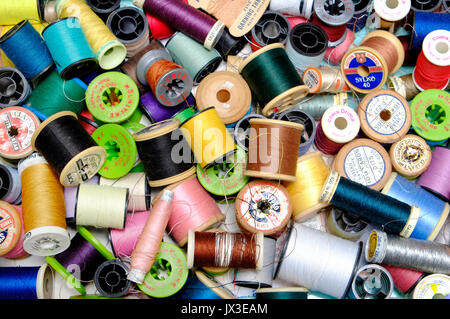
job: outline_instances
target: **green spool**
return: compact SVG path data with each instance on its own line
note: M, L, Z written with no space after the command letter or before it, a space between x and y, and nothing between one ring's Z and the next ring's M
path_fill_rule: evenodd
M246 166L248 155L241 147L237 146L237 150L232 158L227 160L223 163L217 164L205 170L198 164L197 167L197 177L202 186L211 194L219 196L229 196L238 193L247 183L249 178L244 174Z
M79 115L85 106L85 89L74 80L63 80L56 71L52 71L33 91L25 103L28 106L42 113L48 117L61 111L71 111Z
M103 123L112 123L117 124L126 121L131 117L138 107L139 101L139 92L136 83L126 74L119 72L112 71L103 73L96 77L89 85L85 94L87 107L94 119Z
M444 141L450 137L450 93L446 91L437 89L430 89L421 92L415 96L410 105L412 116L412 126L415 132L424 139L431 141Z
M160 250L151 269L147 274L142 284L138 284L139 289L151 297L158 298L167 298L177 293L185 284L187 280L189 272L187 265L186 257L183 251L177 246L173 244L162 242L161 245Z
M103 167L97 172L102 176L111 179L116 179L124 176L129 173L132 168L133 168L136 161L137 153L137 148L133 137L129 131L121 125L115 124L105 124L96 129L91 135L98 145L105 148L107 155Z
M176 113L176 114L172 116L172 118L176 118L180 120L180 123L182 123L196 114L196 112L194 108L193 107L189 107L185 109Z

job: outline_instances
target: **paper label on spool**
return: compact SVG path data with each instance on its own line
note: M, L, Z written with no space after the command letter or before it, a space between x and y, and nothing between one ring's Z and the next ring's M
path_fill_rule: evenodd
M404 227L400 233L399 235L406 238L409 238L416 226L417 222L420 217L420 208L415 206L412 206L410 215Z
M204 42L203 46L209 50L213 50L212 49L219 39L219 38L223 31L225 26L222 21L217 21L211 29L208 34Z
M328 203L330 202L333 196L337 186L339 182L340 177L338 173L335 171L331 171L324 185L319 199L321 202Z
M386 168L383 156L374 148L367 146L360 146L354 148L348 152L347 156L345 157L343 166L346 175L349 179L369 187L378 183L384 176Z
M383 85L384 83L384 66L379 58L370 52L363 50L355 50L346 56L343 62L343 73L348 82L355 87L362 90L371 90ZM357 73L363 67L367 73L368 70L368 76L360 75L366 73Z
M96 174L101 167L103 161L103 157L98 154L89 154L75 161L74 165L67 168L67 174L61 175L62 181L63 186L75 186L89 179Z
M431 158L431 152L429 146L422 140L415 136L409 136L411 137L406 137L399 141L395 143L390 151L393 162L396 169L398 171L402 174L405 174L414 176L421 173L429 165Z
M2 206L4 205L0 205L0 255L9 252L17 243L18 237L20 234L21 230L18 229L18 226L13 214L6 209L7 208ZM17 214L16 218L19 216Z
M447 299L450 291L450 277L446 275L442 274L433 274L428 276L427 276L420 281L414 289L413 295L413 299L433 299L434 296L439 295L445 296Z
M379 134L386 135L391 135L400 131L405 125L407 118L407 113L405 105L395 96L388 94L381 94L372 98L367 104L365 111L365 119L368 125L371 129ZM384 111L387 115L389 112L389 117L387 121L382 115Z
M348 106L349 106L348 100L349 102L348 95L346 92L342 92L334 95L333 94L334 104L334 105L339 106L343 106L341 105Z
M307 69L306 69L303 75L302 79L305 85L309 87L309 92L311 93L315 93L319 91L322 84L322 78L320 70L316 68L312 67L311 67Z

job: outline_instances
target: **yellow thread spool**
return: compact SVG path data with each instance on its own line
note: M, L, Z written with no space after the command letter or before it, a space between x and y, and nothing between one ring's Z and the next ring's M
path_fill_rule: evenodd
M7 0L2 0L4 1L0 1L0 25L14 25L25 19L40 21L43 20L44 1L34 0L15 0L11 1Z
M198 113L181 124L180 128L192 151L199 164L203 168L207 168L222 160L226 157L233 154L237 149L233 139L213 106Z
M330 205L327 203L323 203L319 200L323 186L328 176L330 169L323 160L321 152L312 152L304 155L298 158L296 174L297 179L295 182L285 183L285 186L292 199L293 209L293 217L295 221L301 221L309 218L323 208L324 208Z
M127 52L126 48L114 35L105 24L92 10L83 0L58 0L56 4L56 10L59 18L76 17L80 20L81 27L92 49L96 54L100 67L106 70L112 69L120 65L126 57Z

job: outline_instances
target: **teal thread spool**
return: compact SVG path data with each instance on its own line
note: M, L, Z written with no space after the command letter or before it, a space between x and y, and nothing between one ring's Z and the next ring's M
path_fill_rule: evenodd
M49 25L42 31L42 35L53 59L56 65L56 69L63 79L70 79L82 76L94 71L97 66L97 62L96 57L90 46L82 29L78 18L74 17L68 17L57 21Z
M44 79L39 84L32 92L30 96L25 103L25 106L28 106L38 111L47 116L50 116L61 111L72 111L78 115L85 108L85 89L80 84L79 80L65 80L54 70Z
M359 103L349 94L345 92L335 94L319 94L308 97L303 100L294 107L307 113L312 116L315 120L319 120L322 116L325 111L329 108L336 105L344 105L348 106L355 111Z
M184 67L189 72L193 79L194 85L198 85L202 79L206 77L209 74L215 71L221 62L222 59L218 51L214 48L209 50L199 43L181 32L176 32L167 42L165 46L169 52L174 62Z

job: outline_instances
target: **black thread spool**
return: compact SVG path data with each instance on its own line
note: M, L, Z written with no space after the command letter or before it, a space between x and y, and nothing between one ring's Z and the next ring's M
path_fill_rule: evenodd
M267 10L262 16L256 25L251 29L252 40L257 43L256 47L263 47L269 44L275 43L279 43L286 44L289 33L291 29L290 24L287 18L282 14L271 10Z
M129 267L128 267L121 261L117 259L114 259L103 262L97 269L94 276L94 283L97 289L103 296L111 298L117 298L126 295L132 285L131 281L127 280L127 276Z
M42 154L46 160L59 177L60 182L64 186L76 186L94 176L103 165L106 157L106 152L104 148L98 145L95 141L87 132L78 120L76 114L70 111L62 111L51 116L43 122L41 124L33 135L32 140L32 146L34 150Z
M248 150L249 142L249 138L251 126L249 120L253 118L265 118L264 116L257 114L250 114L245 116L240 120L238 122L236 125L233 133L236 144L238 145L247 152Z
M235 37L231 35L227 27L225 27L219 39L213 48L217 50L225 61L229 55L233 56L238 54L243 48L247 42L245 37Z
M10 67L0 67L0 108L18 105L22 105L31 93L31 88L28 82L22 73L18 69Z
M411 0L411 10L414 11L434 12L435 11L441 6L442 2L442 0Z
M104 21L106 21L108 17L112 12L120 7L120 0L86 0L86 2L93 11L94 12Z
M184 138L179 128L180 122L178 119L172 118L167 120L161 121L147 127L136 132L134 136L139 155L147 175L149 185L152 187L159 187L175 183L188 177L194 173L196 168L193 163L193 155L187 142ZM190 152L187 154L182 154L186 151ZM175 158L179 156L182 158Z

